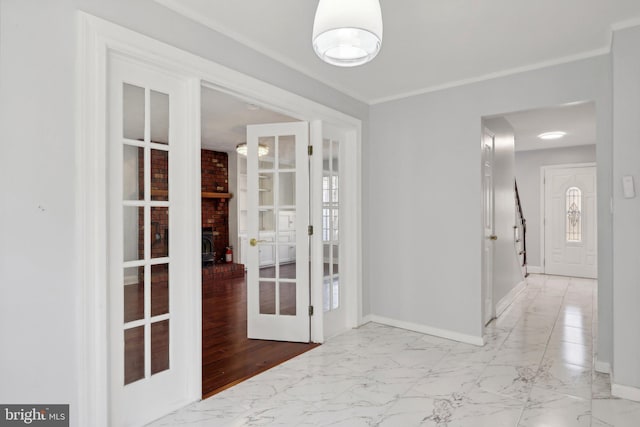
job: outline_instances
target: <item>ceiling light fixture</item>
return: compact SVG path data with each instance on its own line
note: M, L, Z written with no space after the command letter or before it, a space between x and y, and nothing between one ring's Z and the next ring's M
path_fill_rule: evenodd
M378 53L382 44L383 28L382 16L379 0L320 0L317 8L314 22L312 42L316 54L324 61L330 64L343 67L350 67L364 64L372 60Z
M566 134L566 132L560 131L554 131L550 132L546 132L538 135L538 138L545 140L553 140L563 138Z
M236 152L241 155L246 156L247 156L248 150L247 144L248 143L244 142L239 144L236 147ZM269 152L269 147L265 145L259 143L258 148L258 157L262 157L268 154Z

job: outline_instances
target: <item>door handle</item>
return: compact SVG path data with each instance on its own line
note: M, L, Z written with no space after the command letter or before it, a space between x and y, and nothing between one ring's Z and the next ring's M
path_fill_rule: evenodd
M492 235L488 237L490 238L489 239L494 241L498 239L498 236L496 235Z
M249 243L251 246L255 246L259 243L262 243L267 241L265 240L258 240L254 238L253 238L251 239L250 239Z

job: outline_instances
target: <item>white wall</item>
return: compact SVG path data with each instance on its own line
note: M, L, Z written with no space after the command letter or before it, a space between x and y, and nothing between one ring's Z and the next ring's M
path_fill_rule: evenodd
M76 231L81 220L76 215L75 181L76 177L75 156L75 11L81 9L251 75L361 119L367 130L368 106L284 66L213 31L179 16L150 0L58 0L54 2L37 0L1 0L0 7L0 193L3 202L0 212L0 350L0 403L71 403L71 425L77 425L78 388L82 346L79 333L82 289L77 262Z
M542 226L540 210L542 204L541 200L540 175L542 166L576 163L596 162L596 144L579 146L541 150L515 151L516 175L523 212L527 223L527 260L530 267L541 267L541 252Z
M516 246L514 230L516 223L516 210L514 186L515 172L515 143L513 127L503 118L483 119L483 124L495 135L494 144L493 180L494 184L494 218L495 226L494 233L498 238L494 243L493 282L493 303L494 309L499 302L508 295L511 290L523 280L522 272Z
M370 248L366 255L364 268L368 271L372 312L384 317L447 330L476 337L482 336L481 305L481 228L480 153L481 117L595 99L597 107L599 160L606 161L610 146L611 122L610 111L609 56L588 59L388 102L372 106L370 116L370 142L364 162L369 163L362 181L366 184L365 215L370 219L365 232L365 246ZM603 202L599 207L600 225L606 229L610 224L608 210L610 162L599 166L599 193ZM601 264L611 263L610 236L603 236L599 238L600 250L601 294L610 294L610 269ZM604 335L610 333L607 313L603 313Z
M613 146L614 234L614 298L613 302L614 312L614 373L613 382L625 386L640 388L640 341L638 333L640 322L640 198L623 199L621 179L624 175L632 175L637 189L640 184L640 58L639 50L640 40L640 26L615 33L613 43L613 92L614 142ZM636 391L636 398L640 395L640 391Z

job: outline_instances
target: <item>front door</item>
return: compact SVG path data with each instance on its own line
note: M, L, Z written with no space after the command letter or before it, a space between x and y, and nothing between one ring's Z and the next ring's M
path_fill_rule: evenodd
M249 243L247 257L247 326L249 338L299 342L310 342L309 239L308 231L309 219L309 127L307 122L297 122L247 126L247 133L247 226Z
M546 274L552 274L591 278L597 278L597 248L596 187L596 166L581 166L577 167L546 168L544 181L545 203L545 225L544 266Z
M184 254L188 252L190 224L188 212L189 200L186 174L189 169L186 160L186 85L184 81L128 59L113 56L110 60L108 96L108 126L109 242L95 242L95 245L108 244L108 291L110 382L110 426L141 426L189 402L189 373L187 355L192 342L188 342L189 263Z

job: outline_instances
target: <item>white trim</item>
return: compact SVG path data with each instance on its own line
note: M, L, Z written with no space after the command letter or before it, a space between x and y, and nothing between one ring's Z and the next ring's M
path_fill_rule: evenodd
M540 266L531 266L527 265L527 272L530 274L543 274L544 272L542 267Z
M410 97L439 91L481 82L513 75L559 65L609 54L610 52L610 47L604 47L590 51L528 65L486 74L479 76L460 80L397 94L385 97L377 98L369 101L369 105L374 105Z
M362 326L366 324L374 321L373 318L374 315L370 314L368 314L362 317L362 323L359 324L358 327Z
M544 165L540 167L540 191L539 195L540 215L540 261L542 264L541 271L536 272L540 274L546 274L545 251L546 217L545 218L546 210L546 198L545 194L546 190L545 180L547 171L554 169L588 167L595 167L597 172L597 162L587 162L583 163L575 163L552 165ZM596 211L597 209L597 195L596 197ZM597 232L598 222L596 224L596 234ZM531 272L530 269L527 270Z
M526 279L520 282L507 293L496 305L495 312L496 310L496 317L499 317L511 304L521 292L525 290L527 284Z
M106 66L109 52L116 52L190 78L190 98L193 103L203 83L282 113L309 120L321 120L346 130L351 137L347 156L355 160L351 172L355 178L355 197L350 202L355 225L354 258L347 261L353 264L354 285L358 297L348 301L349 314L356 324L360 324L362 308L361 216L361 168L362 122L358 119L280 88L83 12L77 13L76 121L75 164L76 168L75 187L77 221L76 238L79 250L78 275L78 325L80 362L78 368L78 425L109 426L108 389L108 340L106 266L107 250L94 242L106 242L106 162L104 154L106 141ZM201 292L196 292L192 300L193 344L191 360L195 363L190 374L190 395L193 401L201 397L200 353L201 341ZM199 105L189 112L192 119L191 126L200 130ZM200 282L198 257L194 257L193 286L197 287ZM200 183L199 168L195 168L190 178L194 186ZM200 227L200 214L194 211L194 234ZM199 149L189 153L195 163L199 157ZM200 247L190 248L198 253Z
M611 395L617 397L622 398L633 401L640 402L640 388L629 386L612 383L611 388Z
M596 358L594 366L594 370L597 372L611 375L611 366L609 362L600 361Z
M369 321L385 325L422 333L459 342L480 346L484 346L484 341L483 337L469 335L449 330L442 329L420 324L398 320L376 315L370 315L366 317L370 320Z

